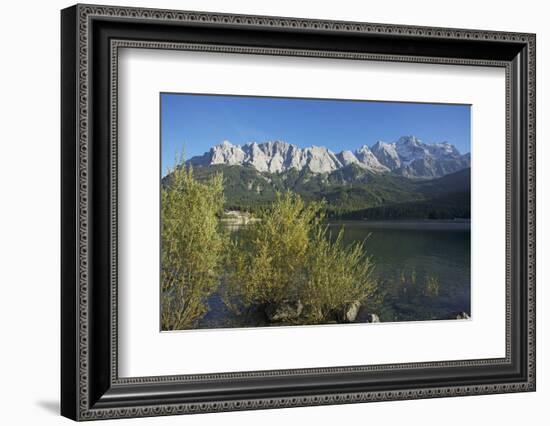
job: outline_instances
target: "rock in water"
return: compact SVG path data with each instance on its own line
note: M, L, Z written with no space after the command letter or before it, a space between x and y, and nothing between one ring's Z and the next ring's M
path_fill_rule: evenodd
M300 300L296 301L283 301L277 304L270 304L266 306L265 312L270 322L285 322L293 320L298 318L301 314L303 310L303 305Z
M376 314L368 314L367 317L367 322L370 323L379 323L381 322L379 316Z
M359 312L359 311L361 304L359 301L355 301L345 306L342 313L342 321L346 323L350 323L355 321Z
M466 319L466 320L470 319L470 317L468 313L464 312L460 312L460 313L456 315L456 319L458 320L462 320Z

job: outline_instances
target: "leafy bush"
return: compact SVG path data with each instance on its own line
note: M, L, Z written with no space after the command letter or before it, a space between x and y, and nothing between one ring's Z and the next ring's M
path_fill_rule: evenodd
M311 229L318 221L321 208L319 202L306 205L298 195L287 192L283 195L278 194L272 208L261 213L259 222L249 226L241 232L233 246L228 283L231 295L239 297L244 305L278 303L284 300L298 298L301 289L296 282L303 282L309 247L311 242Z
M342 230L335 241L329 238L327 227L324 223L324 204L320 202L305 203L299 195L287 192L283 194L278 193L274 205L259 216L261 220L245 229L233 244L227 284L228 300L238 300L245 306L273 305L288 301L302 301L305 311L294 323L309 324L326 322L335 319L336 312L345 308L347 304L356 301L360 302L372 295L375 289L375 284L371 277L372 263L364 256L363 243L345 247L342 241Z
M370 277L373 266L369 258L364 256L364 242L356 243L348 247L344 247L343 240L344 229L340 230L335 240L331 241L328 237L326 227L318 227L310 245L307 267L308 271L305 282L303 296L308 307L306 323L318 323L325 322L330 319L339 318L347 306L355 302L363 302L375 294L377 287L375 281Z
M207 181L200 183L193 178L193 169L180 165L170 171L170 181L161 187L161 325L163 330L174 330L192 327L207 310L207 299L218 287L221 262L228 238L219 225L219 217L223 212L223 179L221 175L214 175Z

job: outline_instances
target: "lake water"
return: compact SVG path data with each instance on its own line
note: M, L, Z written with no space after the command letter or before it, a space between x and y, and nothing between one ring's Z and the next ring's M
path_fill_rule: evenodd
M351 244L360 241L365 241L365 253L372 258L374 264L373 277L379 282L379 296L363 305L356 321L365 322L371 313L377 314L382 322L455 319L462 312L470 314L470 223L455 221L350 221L329 224L331 235L336 235L340 229L344 229L344 244ZM235 326L257 326L266 324L236 324L230 313L218 295L214 295L209 299L210 311L200 321L199 328L209 328L226 327L231 323Z
M391 221L377 222L358 221L330 224L333 235L343 227L344 231L344 242L348 244L365 240L365 251L372 259L375 265L374 276L378 279L383 298L371 307L380 317L382 321L402 321L456 318L457 314L464 312L470 315L470 223L454 221L431 221L411 222Z

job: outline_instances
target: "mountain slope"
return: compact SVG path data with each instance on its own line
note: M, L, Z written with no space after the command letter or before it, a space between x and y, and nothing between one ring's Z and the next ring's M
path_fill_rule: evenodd
M388 218L440 218L469 217L470 195L470 168L432 180L414 180L392 174L379 174L368 171L355 164L346 166L327 174L314 173L306 169L301 170L291 169L287 172L273 174L260 172L251 166L223 165L219 164L208 167L196 167L193 173L198 180L205 180L216 173L222 173L224 177L224 195L226 199L226 208L253 211L268 206L275 198L276 192L289 190L297 193L307 200L326 200L329 216L343 219ZM169 176L164 181L169 181Z
M432 219L453 219L458 218L469 219L471 215L471 192L470 188L471 180L471 169L467 168L437 179L420 181L412 181L412 187L408 188L409 194L414 194L411 199L401 198L393 202L383 203L361 209L349 210L342 213L340 217L344 219L360 219L381 220L411 218Z

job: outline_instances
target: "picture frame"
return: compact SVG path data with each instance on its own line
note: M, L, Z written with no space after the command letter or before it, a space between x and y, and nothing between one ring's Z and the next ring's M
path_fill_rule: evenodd
M74 420L87 420L304 406L535 391L535 38L534 34L303 19L88 5L78 4L61 11L62 92L61 145L62 242L61 293L61 414ZM506 227L503 231L506 243L506 336L504 357L369 365L328 365L321 368L283 369L225 373L212 366L213 373L119 378L118 281L118 207L117 90L122 76L117 74L117 55L121 48L207 51L278 56L295 55L300 57L497 67L506 70Z

